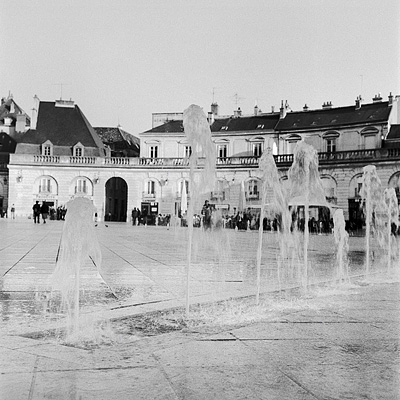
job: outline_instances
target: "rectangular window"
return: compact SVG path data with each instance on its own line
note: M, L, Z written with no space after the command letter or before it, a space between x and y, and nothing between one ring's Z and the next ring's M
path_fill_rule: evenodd
M185 158L189 158L192 153L191 146L185 146L184 149L184 156Z
M360 197L360 192L362 187L362 183L360 181L358 184L357 182L357 187L355 189L355 197Z
M375 142L375 135L367 135L365 136L364 137L364 149L374 149L376 147Z
M218 157L221 158L226 158L228 153L227 145L225 144L222 144L218 145Z
M51 155L51 146L46 145L45 147L44 145L44 155L49 156Z
M147 194L149 194L154 195L155 193L155 182L153 181L148 181L147 184Z
M149 147L149 157L152 158L158 158L158 145L154 145Z
M336 139L332 139L334 138L330 139L327 139L326 142L326 148L328 153L331 153L336 152Z
M257 182L256 180L252 180L248 182L248 194L253 197L258 196L258 189Z
M85 179L78 179L77 182L76 189L76 193L87 193L87 183Z
M40 182L39 191L40 193L45 192L49 193L50 191L51 193L51 180L47 178L42 178Z
M253 155L256 157L260 157L262 155L263 149L263 143L261 142L257 142L259 143L253 143Z
M75 156L78 157L82 157L82 149L81 147L77 147L76 149L75 147Z
M183 187L184 184L186 188L186 193L189 194L189 181L185 180L186 181L181 181L179 185L179 197L182 193Z

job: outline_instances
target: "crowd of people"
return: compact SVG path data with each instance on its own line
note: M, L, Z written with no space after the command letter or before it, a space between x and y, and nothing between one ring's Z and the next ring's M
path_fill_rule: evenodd
M35 224L40 222L41 218L43 223L46 223L46 219L55 220L65 220L66 209L64 206L60 206L55 209L53 206L49 206L44 200L41 205L37 200L32 208L33 214L33 219Z

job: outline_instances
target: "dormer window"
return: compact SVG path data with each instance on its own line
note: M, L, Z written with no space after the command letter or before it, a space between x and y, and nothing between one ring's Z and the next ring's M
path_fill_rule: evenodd
M228 130L228 126L222 126L220 130L224 130L227 131Z
M53 155L53 145L49 140L42 144L41 149L41 154L45 156L49 156Z
M256 129L264 129L264 124L259 124Z
M79 141L73 148L73 156L78 157L83 157L84 155L84 147Z

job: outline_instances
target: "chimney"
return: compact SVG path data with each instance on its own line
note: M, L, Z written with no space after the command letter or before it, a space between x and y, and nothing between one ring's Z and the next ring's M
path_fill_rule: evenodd
M379 92L377 95L376 94L372 100L373 100L373 103L381 102L382 100L381 94Z
M304 113L305 112L309 110L309 108L306 103L303 108Z
M55 107L71 108L75 108L74 101L72 99L68 100L64 100L60 99L55 101Z
M259 107L258 109L257 103L254 107L254 115L257 116L259 112Z
M25 131L26 121L26 115L24 114L18 114L16 117L16 126L15 128L16 132L23 132Z
M356 107L355 105L356 110L360 109L361 107L361 103L362 99L360 94L356 99L355 102Z
M332 108L332 104L331 101L327 102L326 103L324 102L322 106L323 109L330 109Z
M283 100L281 101L280 114L280 119L284 119L286 115L286 103L284 107L284 105Z
M218 104L215 102L214 101L211 105L211 112L214 116L218 116L219 108Z
M34 97L34 104L32 110L32 115L30 129L36 129L37 122L38 112L40 101L40 100L36 94Z
M388 97L389 106L390 105L392 105L393 101L393 96L391 91Z
M242 113L241 109L240 108L239 106L238 109L234 111L234 117L237 118L241 117Z
M214 115L211 110L210 112L209 110L207 118L209 125L212 125L214 121Z
M275 111L275 107L273 106L271 106L271 113L273 114Z

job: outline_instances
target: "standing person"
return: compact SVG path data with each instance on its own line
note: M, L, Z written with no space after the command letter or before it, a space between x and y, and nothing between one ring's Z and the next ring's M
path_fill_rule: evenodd
M41 207L38 201L36 201L32 208L33 210L34 223L40 223L40 219Z
M11 218L14 219L15 219L15 208L14 204L12 204L11 209Z
M138 226L138 220L137 222L138 216L138 211L135 206L132 212L132 225L136 226L137 224Z
M205 200L201 213L203 216L203 224L204 230L208 230L209 228L211 231L211 219L212 213L210 205L208 200Z
M144 227L145 225L147 228L148 217L148 210L145 208L142 213L141 215L142 215Z
M45 201L43 201L40 211L42 215L43 223L46 223L46 220L48 216L49 211L49 207Z

